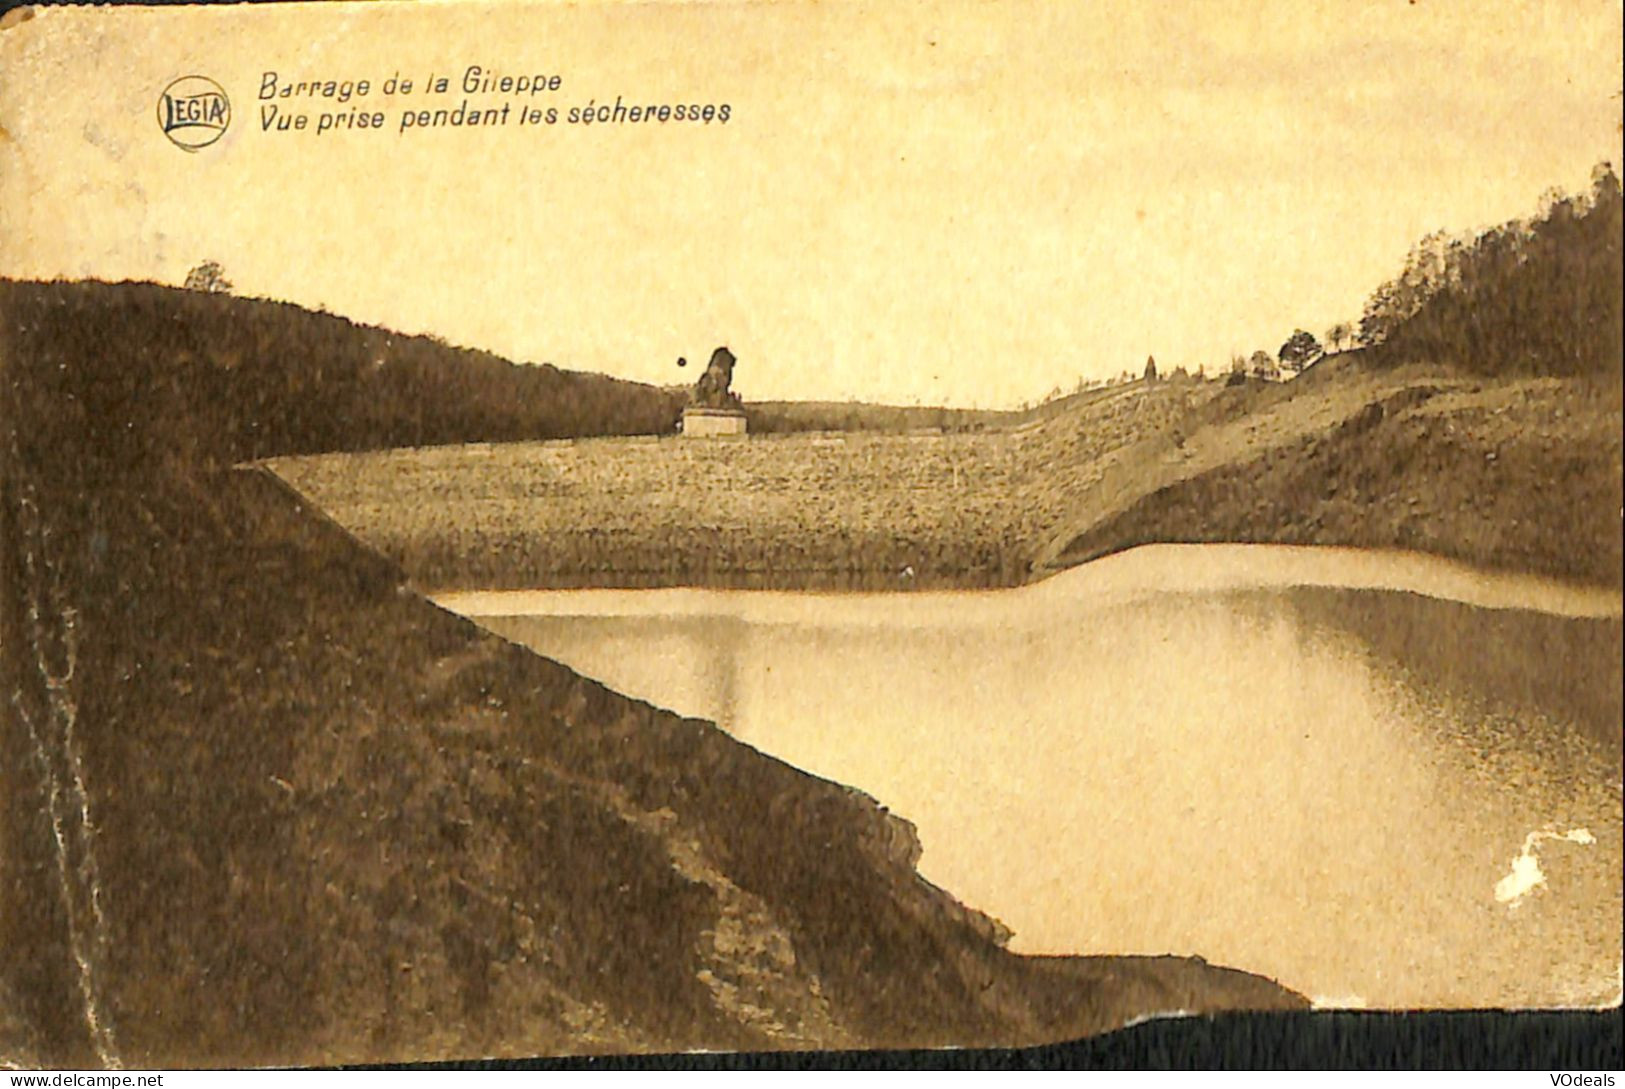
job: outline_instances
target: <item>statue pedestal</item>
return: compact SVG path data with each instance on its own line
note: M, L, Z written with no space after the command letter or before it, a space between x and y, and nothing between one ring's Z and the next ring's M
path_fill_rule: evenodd
M747 434L747 420L745 414L737 409L690 406L684 409L682 416L682 436L692 438L723 436L741 436Z

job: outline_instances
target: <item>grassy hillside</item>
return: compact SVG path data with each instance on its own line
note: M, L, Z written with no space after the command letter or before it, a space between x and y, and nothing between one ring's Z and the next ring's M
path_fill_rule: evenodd
M1241 413L1199 421L1176 469L1146 464L1117 500L1090 499L1040 555L1044 566L1080 562L1141 543L1231 541L1393 547L1426 551L1486 566L1615 586L1625 583L1625 459L1622 455L1622 369L1625 365L1625 308L1621 188L1611 167L1598 166L1589 193L1555 197L1537 216L1473 234L1429 236L1414 247L1401 274L1373 292L1360 326L1365 350L1345 353L1281 388L1228 395Z
M149 288L0 283L0 676L8 696L0 747L0 1060L27 1065L313 1063L593 1051L1035 1043L1097 1032L1157 1010L1301 1005L1269 982L1192 961L1160 958L1022 958L1005 951L999 926L919 879L912 827L863 796L765 757L711 727L634 702L477 629L406 590L398 567L362 546L264 471L231 468L245 458L359 443L343 414L365 385L360 348L313 359L276 329L341 329L260 304ZM382 442L455 417L438 407L403 424L374 413L364 433Z
M1251 410L1232 421L1202 426L1184 446L1189 457L1175 467L1137 474L1138 482L1120 503L1086 505L1065 529L1045 563L1059 567L1152 542L1240 542L1346 545L1420 550L1484 566L1604 585L1621 586L1625 541L1620 514L1625 498L1621 387L1613 382L1582 379L1473 380L1448 369L1416 368L1344 375L1334 382L1250 396Z
M1625 583L1625 459L1622 448L1625 307L1621 188L1612 168L1598 167L1590 193L1553 198L1538 216L1472 235L1432 235L1415 246L1401 275L1374 291L1360 329L1368 348L1348 353L1271 393L1237 393L1248 417L1201 421L1179 470L1149 469L1118 503L1091 499L1040 558L1045 565L1080 562L1141 543L1227 541L1351 545L1416 549L1488 566L1614 586Z

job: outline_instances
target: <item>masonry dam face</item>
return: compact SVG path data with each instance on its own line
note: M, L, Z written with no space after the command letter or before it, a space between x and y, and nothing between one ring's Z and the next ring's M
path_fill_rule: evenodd
M1181 953L1270 976L1326 1005L1388 1007L1591 1006L1618 1001L1621 959L1620 596L1478 573L1415 557L1321 550L1204 546L1136 550L1019 590L912 594L799 594L712 590L562 591L447 595L441 604L633 697L716 723L743 741L812 773L859 788L919 827L923 876L1007 924L1021 953Z

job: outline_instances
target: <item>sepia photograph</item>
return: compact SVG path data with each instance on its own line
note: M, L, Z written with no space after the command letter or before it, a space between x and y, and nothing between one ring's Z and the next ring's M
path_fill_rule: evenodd
M323 1068L464 1061L1032 1049L1125 1040L1111 1056L1039 1063L1160 1065L1132 1033L1262 1023L1292 1034L1500 1024L1555 1069L1578 1031L1618 1063L1625 918L1625 654L1621 15L1618 0L1219 0L1213 3L811 0L5 5L0 35L0 1066L10 1070Z

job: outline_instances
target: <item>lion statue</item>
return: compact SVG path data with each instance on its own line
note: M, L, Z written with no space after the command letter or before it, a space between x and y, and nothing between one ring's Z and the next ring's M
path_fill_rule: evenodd
M742 408L740 397L730 389L736 358L727 347L721 346L714 351L706 368L691 392L689 402L691 406L730 409Z

